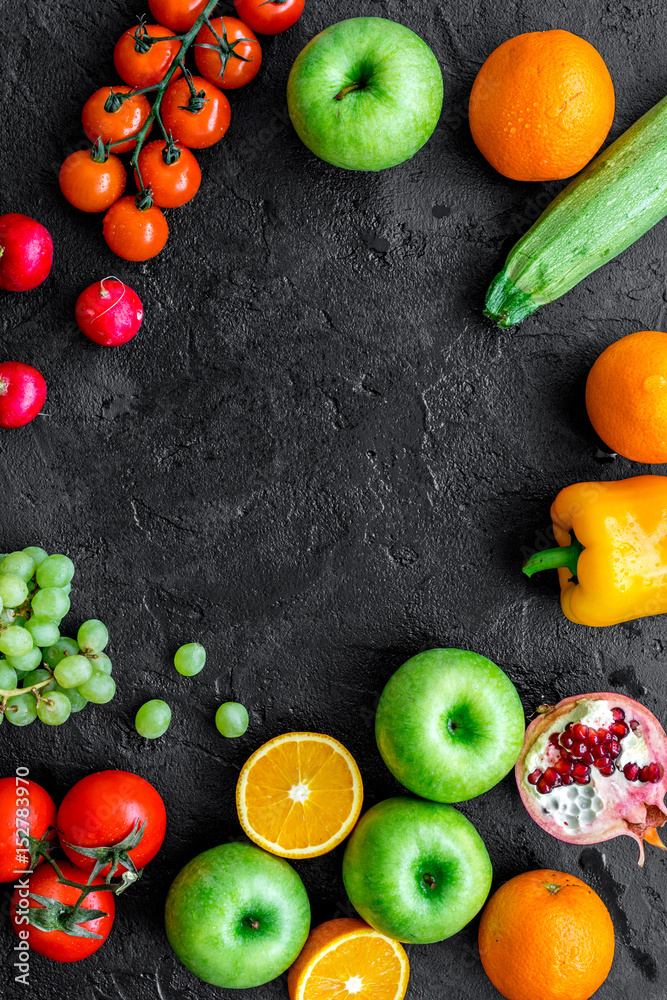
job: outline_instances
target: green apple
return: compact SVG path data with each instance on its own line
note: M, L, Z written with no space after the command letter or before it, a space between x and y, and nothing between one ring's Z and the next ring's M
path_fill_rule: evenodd
M381 17L357 17L340 22L326 29L312 39L297 57L289 77L287 92L289 114L297 133L308 148L326 162L346 169L375 171L396 165L412 157L430 137L438 123L443 101L443 83L441 70L431 49L418 35L399 23Z
M165 916L167 937L172 948L181 962L203 981L220 987L241 988L263 985L281 975L297 957L309 933L310 909L308 897L300 877L286 861L265 852L256 846L243 843L229 843L206 851L191 860L178 874L168 893Z
M400 783L416 794L438 802L461 802L482 794L499 782L514 766L524 743L525 719L520 699L515 687L504 672L488 659L475 653L456 649L432 649L416 655L400 667L385 686L378 706L375 723L377 745L387 766Z
M348 841L343 862L343 879L349 899L362 918L378 931L401 942L426 944L444 940L461 930L482 907L489 893L492 877L491 861L483 841L470 821L452 806L406 797L386 800L372 807L360 820Z

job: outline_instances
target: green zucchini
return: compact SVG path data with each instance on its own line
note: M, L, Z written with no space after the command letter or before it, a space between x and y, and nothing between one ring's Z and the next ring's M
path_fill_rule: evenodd
M487 291L485 314L503 328L518 324L540 307L562 296L587 276L629 247L667 215L667 96L633 125L562 191L511 251L503 269Z

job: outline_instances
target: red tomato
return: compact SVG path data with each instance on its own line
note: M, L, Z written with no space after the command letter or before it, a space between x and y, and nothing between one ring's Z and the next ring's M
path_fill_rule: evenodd
M190 101L190 93L187 80L181 79L169 85L163 98L161 108L163 122L167 130L177 142L192 148L204 148L212 145L222 138L229 127L231 114L229 102L223 92L203 78L195 76L191 80L201 99L202 107L195 112L184 109Z
M0 427L7 429L21 427L31 422L41 410L45 402L47 391L46 381L38 370L24 363L7 361L0 364Z
M171 29L158 25L140 25L125 32L117 42L114 49L114 64L117 72L124 82L138 88L151 86L161 81L179 50L180 44L179 40L157 42L148 46L140 40L148 36L159 38L173 36Z
M94 938L72 936L60 929L44 931L30 924L27 910L35 908L43 908L43 904L27 896L28 892L58 901L66 906L74 907L80 895L80 890L58 882L54 871L49 864L44 864L28 877L28 887L17 887L11 898L10 917L15 932L31 951L58 962L63 963L79 961L88 957L98 950L107 939L113 925L115 910L114 894L109 891L101 891L88 894L81 905L81 910L101 910L106 916L87 921L78 921L79 925L88 931L101 936ZM80 884L86 881L80 870L66 862L58 862L64 877ZM103 880L98 877L90 884L103 885ZM15 948L14 955L18 954L20 959L20 948Z
M234 0L234 5L240 19L260 34L273 35L280 33L288 29L299 19L304 9L304 0Z
M21 830L36 839L42 839L46 833L48 828L56 826L56 806L50 795L36 782L15 777L0 778L0 882L15 882L20 873L29 869L29 849L25 849L17 835ZM55 828L51 838L55 837Z
M133 773L119 770L109 770L91 774L80 781L65 795L58 812L57 825L61 846L73 864L85 871L90 871L94 866L94 860L79 853L66 844L89 848L112 846L121 842L131 833L136 822L147 823L139 845L129 851L129 857L137 869L141 869L154 858L163 843L166 829L166 813L163 801L156 790L148 781ZM111 866L107 865L99 874L106 874ZM127 866L120 865L117 874L122 873Z
M0 216L0 288L9 291L26 291L34 289L49 276L53 260L53 244L51 236L44 226L27 216L20 213L10 213Z
M160 23L166 25L174 31L180 33L186 32L191 28L206 6L207 0L149 0L149 7L152 13Z
M173 163L167 163L164 158L164 152L167 148L167 142L158 140L147 145L141 150L138 160L139 169L145 188L149 187L155 204L163 208L179 207L190 201L199 189L201 181L201 170L193 153L186 147L173 144L172 148L181 153ZM135 179L139 187L139 179L135 170Z
M89 339L102 346L119 346L131 340L139 330L143 319L143 305L138 295L128 286L115 278L105 278L89 286L80 294L75 306L75 316L78 326Z
M118 157L111 155L103 162L98 162L92 157L93 150L79 150L67 157L60 168L59 182L62 193L73 206L85 212L97 212L106 210L122 195L126 184L126 171Z
M150 112L150 106L145 96L138 94L127 100L114 112L105 111L105 105L111 94L126 94L131 92L132 86L116 86L112 88L105 87L98 90L86 101L82 114L83 128L89 140L94 143L99 137L104 144L120 142L119 146L114 146L114 152L121 153L132 149L136 143L131 140L124 142L120 141L136 134L146 121Z
M232 17L219 17L211 20L211 25L215 35L207 25L203 25L197 35L195 46L195 60L198 68L206 79L224 89L235 89L243 86L252 80L258 72L262 61L261 46L252 31L239 19Z
M156 206L141 210L137 207L134 196L125 196L115 203L107 212L103 221L103 235L110 249L118 256L124 259L137 262L147 260L157 255L165 246L168 236L169 229L167 221L161 210Z

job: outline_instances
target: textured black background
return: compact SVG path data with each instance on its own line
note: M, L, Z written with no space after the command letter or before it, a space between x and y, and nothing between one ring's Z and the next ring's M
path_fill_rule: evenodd
M3 433L0 489L1 551L36 544L71 554L77 564L70 630L93 614L108 621L119 693L112 705L79 713L63 729L1 727L2 773L24 763L57 799L89 771L110 767L137 770L156 785L168 805L169 827L164 849L139 886L119 899L115 928L107 945L84 964L61 967L33 957L30 991L48 1000L73 994L125 1000L236 996L201 984L174 960L163 933L162 908L169 881L194 853L239 835L233 801L238 768L261 741L289 729L323 730L343 740L361 764L368 805L400 790L381 763L373 738L373 710L387 677L412 653L438 644L472 648L499 662L517 684L528 714L541 702L588 690L619 689L667 718L664 670L665 618L594 631L561 617L554 574L528 583L519 572L522 549L544 546L550 502L560 488L577 480L620 478L650 470L625 461L603 462L583 407L584 378L594 358L610 342L634 330L664 328L664 226L519 329L500 333L481 317L484 290L512 244L559 187L510 183L494 173L473 147L467 124L466 101L477 69L496 44L521 31L562 27L587 37L606 58L618 91L615 136L666 93L661 6L653 2L437 0L310 0L296 28L265 43L262 73L248 88L232 94L232 125L222 144L200 154L205 183L193 204L169 213L171 240L159 258L138 266L115 259L101 237L101 219L76 213L60 196L56 176L62 158L81 143L80 108L94 88L113 82L112 44L146 6L134 0L2 0L0 28L0 211L25 211L51 229L56 253L52 275L42 287L23 296L0 293L1 357L36 364L50 385L44 414L25 430ZM408 24L431 44L444 70L445 104L439 129L413 161L378 175L347 173L321 163L302 146L286 120L284 89L291 62L312 34L345 16L381 14ZM511 779L462 807L487 841L498 884L522 870L550 866L588 878L610 907L618 938L614 968L598 997L666 996L666 858L650 848L642 871L630 839L584 850L552 840L528 819ZM145 303L145 326L130 346L106 351L88 342L73 325L73 302L85 285L114 273L136 288ZM475 923L442 945L410 948L412 1000L439 997L446 988L462 1000L497 997L478 963ZM311 894L314 922L349 912L340 876L341 850L298 867ZM167 737L151 744L134 733L133 712L147 697L169 700L175 717ZM248 704L252 723L245 739L224 742L212 725L215 707L230 697ZM176 646L194 639L207 645L209 665L197 679L178 678L170 662ZM0 995L25 996L11 981L12 934L2 896ZM287 996L279 980L253 993L264 1000Z

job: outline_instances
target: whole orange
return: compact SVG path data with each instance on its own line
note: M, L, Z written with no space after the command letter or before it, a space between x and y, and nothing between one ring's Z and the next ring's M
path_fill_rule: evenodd
M491 898L482 915L478 938L481 961L489 979L506 1000L588 1000L607 978L612 965L615 941L612 921L603 902L590 886L574 876L551 870L538 870L521 874L503 885Z
M667 463L667 332L641 331L624 337L611 345L598 357L589 374L586 389L586 407L595 431L610 449L631 460L644 463Z
M472 136L479 150L493 167L506 177L523 181L543 181L569 178L583 168L600 148L608 134L614 117L615 99L613 83L604 60L589 42L563 29L520 34L500 45L488 58L478 73L471 93L469 113Z

